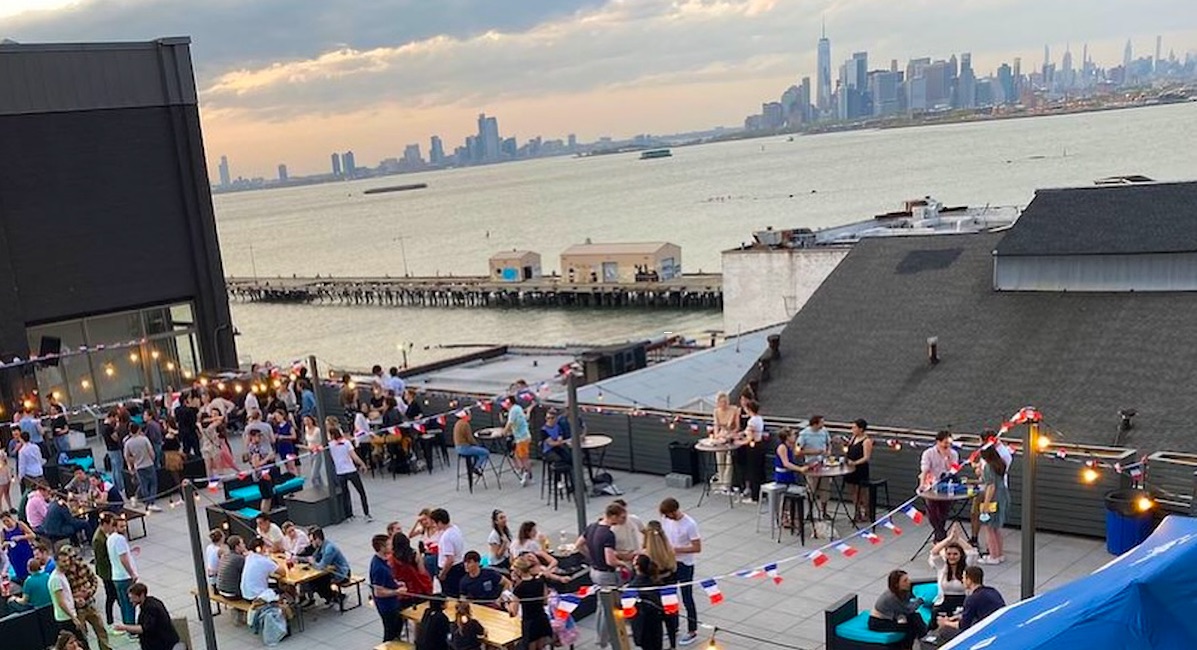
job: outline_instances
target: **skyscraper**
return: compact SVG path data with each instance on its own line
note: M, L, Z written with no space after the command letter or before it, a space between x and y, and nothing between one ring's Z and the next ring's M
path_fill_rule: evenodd
M577 138L576 134L570 133L567 138L567 146L570 151L573 151L577 149Z
M478 115L478 142L480 149L479 159L484 162L491 162L500 159L502 140L499 133L497 118L493 117L487 117L484 112Z
M971 66L971 53L966 52L961 54L959 62L960 64L956 88L956 103L959 108L971 108L976 106L976 79L975 74Z
M330 157L331 161L331 169L332 175L338 177L342 176L342 167L340 155L337 153L332 153Z
M218 169L221 188L229 186L231 182L229 165L227 156L221 156L220 163Z
M348 151L342 154L341 159L345 176L350 178L354 177L356 169L354 153L352 151Z
M799 97L798 101L802 124L812 121L812 113L811 96L812 87L811 78L808 76L802 78L799 88Z
M822 34L817 46L817 107L822 114L831 109L832 84L831 79L831 55L830 42L826 35L824 23Z
M1153 72L1159 73L1160 67L1162 43L1162 35L1157 35L1156 39L1155 52L1153 62Z
M436 135L430 137L429 161L431 165L439 165L443 163L445 157L442 139Z
M1131 40L1128 39L1124 48L1123 61L1124 74L1129 77L1129 72L1133 56L1133 52Z
M281 182L286 182L289 177L288 170L286 164L279 164L277 169L278 175L278 180Z

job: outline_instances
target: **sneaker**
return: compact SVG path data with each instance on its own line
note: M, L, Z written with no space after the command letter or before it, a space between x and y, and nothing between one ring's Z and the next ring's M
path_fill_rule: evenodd
M523 474L520 474L518 480L521 487L526 487L529 481L527 475Z
M162 508L154 504L151 504L147 506L147 510L151 512L162 512L163 510Z
M368 514L364 517L366 523L372 523L374 520L372 516Z
M109 636L122 636L126 634L126 632L122 630L119 630L110 625L105 628Z
M1004 557L994 557L990 555L981 558L977 561L981 564L990 565L998 565L1004 563Z
M746 496L742 498L740 502L743 504L756 504L756 500L748 496Z
M696 632L689 632L682 636L678 640L678 644L683 646L692 644L697 641L698 637Z

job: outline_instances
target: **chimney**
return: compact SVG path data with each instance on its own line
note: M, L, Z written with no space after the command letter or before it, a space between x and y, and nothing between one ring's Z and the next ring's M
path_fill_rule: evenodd
M927 337L927 345L928 359L931 365L935 365L939 363L938 337Z
M768 347L771 353L771 359L780 359L780 334L772 334L767 336Z

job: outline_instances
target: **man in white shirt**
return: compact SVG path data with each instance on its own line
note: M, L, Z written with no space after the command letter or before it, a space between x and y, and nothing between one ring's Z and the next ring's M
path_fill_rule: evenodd
M121 620L125 625L132 625L136 623L136 615L135 608L128 593L129 587L134 583L139 581L139 575L132 550L129 545L127 537L127 521L122 518L118 518L111 524L112 532L105 531L107 535L106 543L112 572L112 580L117 592L116 596L120 606Z
M261 420L261 410L259 402L255 392L251 390L251 391L247 393L244 402L244 409L246 413L247 419L251 417L256 413Z
M662 529L674 550L677 562L676 579L684 585L680 589L682 601L686 610L687 626L687 633L679 639L679 645L689 645L697 640L698 619L693 593L693 584L688 584L694 580L696 555L702 552L702 541L696 521L691 517L680 510L680 505L675 498L670 497L663 500L658 509L663 518Z
M51 597L55 623L58 631L67 631L75 635L77 639L83 640L87 638L84 623L77 612L75 599L70 586L69 580L64 572L64 566L69 566L71 561L70 554L65 548L57 553L57 565L49 577L48 586Z
M261 512L255 519L257 536L266 542L267 552L282 552L285 541L285 536L281 528L276 524L272 522L268 514Z
M32 442L28 432L20 431L22 443L17 458L18 480L30 481L44 477L44 461L40 447Z
M405 382L399 375L399 370L396 366L389 369L389 376L385 382L385 388L393 393L397 399L402 400L405 388Z
M438 543L438 578L441 584L442 592L447 596L457 598L460 594L460 586L461 578L465 575L464 556L466 549L464 538L459 528L455 525L451 524L448 512L442 508L436 508L428 516L440 532Z
M803 456L802 464L808 464L816 462L829 455L830 443L830 434L824 426L824 417L820 415L813 415L809 418L808 425L799 432L797 439L798 452ZM820 506L820 513L824 519L828 519L828 503L830 496L830 480L815 478L812 486Z
M952 444L952 437L949 431L944 430L937 434L935 444L923 452L920 462L920 475L919 490L933 489L938 483L946 478L955 476L959 466L959 456ZM946 527L951 505L951 501L939 499L926 500L927 516L933 528L933 540L939 542L947 537Z
M256 538L248 542L249 551L246 556L240 583L241 594L244 598L251 601L258 600L265 602L276 602L279 598L277 592L269 586L269 578L274 577L285 577L287 570L262 553L268 552L261 538Z

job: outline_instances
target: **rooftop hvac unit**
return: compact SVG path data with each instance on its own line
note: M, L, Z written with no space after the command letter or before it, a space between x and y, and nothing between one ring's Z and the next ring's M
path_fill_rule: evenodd
M801 228L777 230L770 227L765 230L754 232L753 236L757 244L772 248L803 248L814 247L816 240L816 234L809 228Z

